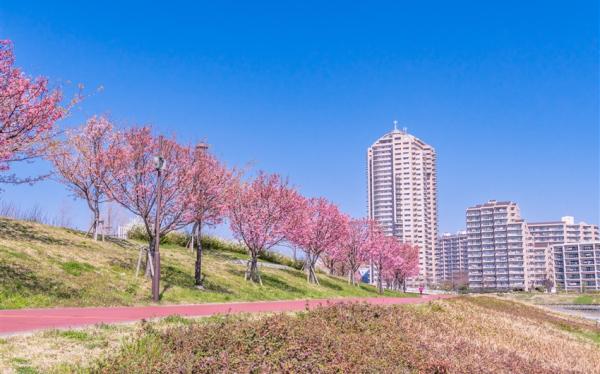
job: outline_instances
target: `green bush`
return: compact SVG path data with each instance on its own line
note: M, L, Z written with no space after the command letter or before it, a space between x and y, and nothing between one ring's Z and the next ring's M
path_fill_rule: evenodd
M140 225L137 225L133 227L127 232L127 238L130 239L135 240L146 241L146 243L149 239L149 238L144 227Z
M243 254L249 254L248 249L243 245L234 242L230 242L211 236L205 236L201 238L203 249L208 249L220 251L226 251ZM264 251L259 255L259 259L264 261L287 266L300 270L303 268L303 261L294 260L288 257L273 251Z
M161 244L168 244L177 245L182 247L186 247L188 245L190 237L191 236L186 233L178 231L174 231L169 233L165 236L161 238Z
M269 262L284 265L300 270L303 268L304 263L298 260L294 261L293 259L278 253L271 251L262 252L259 258Z
M227 251L237 253L246 254L249 252L245 246L235 243L226 241L216 237L208 236L203 236L201 239L202 245L204 249L210 249L220 251Z
M184 247L188 244L189 240L189 234L183 232L177 231L169 232L166 236L162 236L160 242L162 244L171 244L180 246ZM127 232L128 239L137 240L147 242L149 241L149 237L144 227L140 225L135 226Z
M459 293L464 294L468 293L469 292L469 288L468 284L464 284L460 286L459 285L458 291Z

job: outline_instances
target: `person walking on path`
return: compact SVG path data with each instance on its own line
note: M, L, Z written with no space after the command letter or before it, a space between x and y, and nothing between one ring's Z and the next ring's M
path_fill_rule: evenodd
M424 287L423 285L420 285L418 289L419 289L420 296L421 296L423 295Z

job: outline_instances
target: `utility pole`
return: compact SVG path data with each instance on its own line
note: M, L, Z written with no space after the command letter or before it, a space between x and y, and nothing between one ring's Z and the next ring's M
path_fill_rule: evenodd
M154 157L155 168L157 172L157 184L156 191L157 195L156 200L155 223L155 240L153 249L154 255L153 254L154 264L154 275L152 278L152 297L154 302L158 302L160 294L160 276L161 272L160 263L160 213L162 194L162 171L165 167L166 163L164 158L162 155L162 149L163 137L162 134L159 138L159 150L158 155Z

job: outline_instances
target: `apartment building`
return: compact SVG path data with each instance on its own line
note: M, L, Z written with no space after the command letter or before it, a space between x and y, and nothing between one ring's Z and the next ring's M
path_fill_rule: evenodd
M468 269L467 264L468 239L466 231L460 231L454 234L444 233L438 239L436 247L436 283L462 281L467 274Z
M596 241L573 243L551 244L554 260L555 286L560 290L582 292L592 290L600 290L600 241Z
M590 242L600 240L600 236L597 225L588 224L584 222L575 223L573 216L563 216L560 221L536 222L528 222L527 225L534 241L534 245L531 251L527 254L528 258L528 268L530 287L546 286L546 282L555 282L555 264L553 244Z
M473 206L467 209L466 214L467 240L467 252L469 287L475 290L498 290L525 289L529 288L526 262L527 258L526 254L533 246L533 241L526 224L520 215L520 211L516 203L508 201L499 202L491 199L486 203Z
M528 223L529 229L536 243L547 243L551 244L566 243L572 243L596 241L600 240L600 235L598 225L589 224L582 222L575 224L573 216L563 216L560 221L540 222L532 222Z
M437 210L436 155L434 148L404 130L399 130L394 126L394 130L384 135L375 142L367 149L368 209L368 217L378 222L386 235L394 236L403 242L417 245L420 251L419 262L419 278L411 281L431 283L435 282L435 250L438 223Z

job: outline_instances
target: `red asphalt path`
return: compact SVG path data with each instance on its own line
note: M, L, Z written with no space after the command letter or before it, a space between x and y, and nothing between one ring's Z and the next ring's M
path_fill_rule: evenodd
M171 315L190 316L209 316L217 314L298 311L315 308L322 305L352 302L365 302L373 304L414 304L447 297L440 295L426 295L416 298L349 298L327 299L270 301L252 302L218 303L183 305L141 306L127 307L101 307L67 308L0 310L0 336L46 329L79 327L101 323L115 323L130 322L139 320L166 317Z

